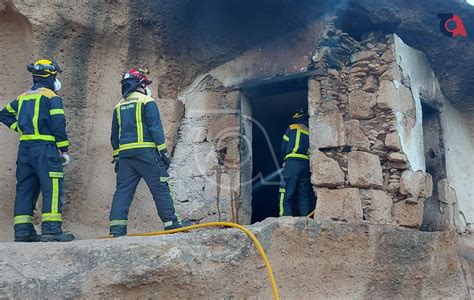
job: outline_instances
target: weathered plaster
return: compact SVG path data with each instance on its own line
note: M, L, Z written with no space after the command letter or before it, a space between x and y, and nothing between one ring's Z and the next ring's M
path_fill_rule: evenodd
M416 122L409 132L405 129L402 112L395 112L397 120L397 127L401 142L403 152L405 153L410 163L411 169L414 171L421 170L425 172L425 164L423 138L422 115L422 110L420 96L420 88L434 82L435 78L433 72L430 68L426 68L425 65L429 66L426 56L422 53L411 48L407 45L396 35L394 36L396 59L402 70L404 77L409 78L411 85L412 96L415 103L416 113ZM394 83L398 89L402 83L395 80Z
M474 147L474 141L471 136L471 132L473 129L468 127L461 115L449 102L445 101L442 108L442 124L444 132L446 153L446 163L449 186L455 191L459 212L457 224L460 229L469 224L474 224L474 157L473 153Z
M462 231L466 225L474 223L474 157L472 153L474 149L473 130L466 122L463 114L455 109L442 93L437 79L425 54L406 45L399 37L395 35L396 57L397 61L401 67L404 77L409 77L412 91L416 104L417 112L417 121L412 135L408 136L400 135L402 142L402 147L408 158L414 170L424 170L423 140L420 94L429 100L437 103L441 111L441 119L446 153L445 153L448 183L455 193L459 210L459 215L455 223Z

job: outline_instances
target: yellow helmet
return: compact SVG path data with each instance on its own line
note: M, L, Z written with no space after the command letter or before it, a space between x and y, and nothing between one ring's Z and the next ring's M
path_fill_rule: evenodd
M309 117L308 113L302 108L298 108L300 109L297 109L292 117L294 119L298 119L302 117L307 117L305 118Z
M41 60L37 60L34 64L30 64L27 66L27 70L33 74L33 76L43 77L44 78L61 73L61 70L57 64L57 63L47 59L39 59Z

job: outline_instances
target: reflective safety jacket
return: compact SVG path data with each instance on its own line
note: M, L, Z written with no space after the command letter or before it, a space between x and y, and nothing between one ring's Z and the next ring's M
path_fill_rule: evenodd
M306 124L291 124L283 137L281 148L282 153L285 161L290 158L304 159L309 160L310 151L309 144L309 130Z
M39 84L35 84L31 90L21 95L6 106L0 113L0 121L12 129L20 134L20 144L37 143L54 143L63 153L68 150L69 143L66 128L66 121L61 98L53 91Z
M157 103L153 98L138 92L132 92L126 99L122 99L115 108L113 115L111 141L112 146L114 151L112 156L131 156L139 154L142 150L157 149L161 152L166 149L165 137L163 128Z

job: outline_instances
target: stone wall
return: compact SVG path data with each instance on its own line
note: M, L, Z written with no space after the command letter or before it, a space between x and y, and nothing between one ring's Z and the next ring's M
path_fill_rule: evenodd
M235 222L249 223L250 214L247 207L242 207L240 193L240 92L225 92L223 84L208 75L191 91L184 96L182 100L185 104L185 115L179 131L178 142L174 152L173 166L170 172L173 182L173 189L175 198L176 208L181 217L194 221L215 221L226 220Z
M312 179L318 198L316 213L317 218L353 221L364 220L376 223L395 223L403 226L417 228L421 226L423 218L424 199L432 195L432 177L424 171L423 132L421 126L421 105L413 98L409 78L404 78L396 59L396 52L393 35L369 34L361 41L355 40L346 34L335 29L330 22L313 58L312 67L319 72L309 82L309 104L312 157Z
M325 21L320 20L309 25L304 29L291 32L248 50L238 57L197 78L179 97L184 106L184 112L172 160L170 172L173 183L174 198L177 210L181 217L197 222L202 222L222 220L247 224L251 223L252 183L252 129L253 125L251 99L247 99L237 88L246 82L274 77L280 75L290 75L306 71L309 63L311 50L320 38Z

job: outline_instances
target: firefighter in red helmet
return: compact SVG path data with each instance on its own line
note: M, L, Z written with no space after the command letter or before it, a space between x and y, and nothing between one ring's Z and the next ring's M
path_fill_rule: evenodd
M169 178L168 170L170 162L167 156L167 149L164 132L157 103L151 96L149 85L153 82L147 78L148 70L144 69L132 69L122 75L122 98L116 106L113 115L111 140L117 175L116 189L110 214L110 233L115 237L127 235L128 214L131 203L139 181L143 178L151 191L157 210L166 230L174 229L189 225L190 222L179 220L176 214L168 182Z

